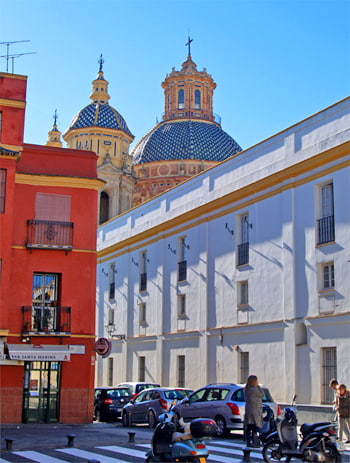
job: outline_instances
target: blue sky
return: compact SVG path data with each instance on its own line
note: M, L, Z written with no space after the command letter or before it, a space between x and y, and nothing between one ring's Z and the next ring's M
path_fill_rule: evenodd
M233 137L243 148L247 148L317 112L349 95L350 81L350 1L335 0L110 0L0 0L0 42L31 41L10 45L9 54L32 53L14 59L14 72L28 76L25 143L44 144L52 125L55 108L58 113L58 126L61 132L65 131L76 114L90 102L91 82L97 75L99 55L103 53L105 78L109 81L110 104L121 113L137 141L161 119L164 101L161 83L174 66L178 71L187 56L186 40L189 33L192 39L191 53L199 71L206 68L217 84L214 96L214 111L221 116L223 129ZM6 58L1 58L0 71L6 71ZM0 55L6 55L6 46L0 45ZM12 59L8 69L12 72Z

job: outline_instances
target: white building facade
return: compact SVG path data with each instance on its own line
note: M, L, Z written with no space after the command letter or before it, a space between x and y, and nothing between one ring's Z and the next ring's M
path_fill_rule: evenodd
M123 381L156 381L164 385L196 388L212 382L244 382L249 374L256 374L261 382L267 385L277 402L288 402L293 393L298 393L298 402L313 404L329 403L331 396L328 381L333 377L349 385L350 381L350 141L350 97L273 136L170 190L100 226L98 230L97 305L97 336L111 338L111 354L97 359L97 385L113 385Z

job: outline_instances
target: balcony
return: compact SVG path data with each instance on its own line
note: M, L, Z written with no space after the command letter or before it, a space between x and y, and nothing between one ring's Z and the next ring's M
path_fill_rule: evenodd
M335 238L334 227L334 215L330 215L332 216L325 217L321 219L317 220L318 235L317 238L317 245L326 244L324 243L334 242Z
M67 251L72 249L73 245L73 223L69 222L50 221L42 220L27 220L27 240L26 247L33 249L62 249Z
M240 266L245 265L249 263L249 242L245 242L247 243L243 243L237 246L237 266Z
M60 334L62 333L67 334L71 332L71 308L69 307L33 305L35 306L22 306L23 320L23 326L22 330L23 334Z

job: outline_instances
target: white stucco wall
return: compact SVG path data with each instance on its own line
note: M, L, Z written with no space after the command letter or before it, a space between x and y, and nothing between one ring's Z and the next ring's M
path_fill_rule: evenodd
M297 391L300 402L319 404L322 400L322 348L337 347L337 377L343 382L350 384L349 363L347 357L349 351L350 275L349 235L350 227L350 129L349 100L348 98L189 180L169 191L101 226L98 231L97 307L98 337L104 336L108 309L114 309L115 334L125 334L126 340L112 341L113 382L138 380L138 358L143 355L146 360L146 380L158 381L165 385L177 385L177 357L184 354L186 361L186 386L196 388L209 382L240 381L240 354L249 351L249 372L268 385L276 401L289 402L291 395ZM334 184L335 241L322 246L316 246L317 199L319 186L330 181ZM236 267L236 247L239 242L239 216L246 212L249 218L249 265ZM334 261L335 275L335 290L331 298L320 297L319 265ZM176 280L180 237L186 237L187 278L183 283ZM237 283L248 280L249 302L247 310L237 310ZM147 250L147 291L139 292L140 254ZM99 358L97 365L97 384L107 384L107 360ZM111 262L115 262L115 300L109 300L108 272ZM186 318L178 318L178 297L181 293L186 295ZM142 301L146 303L146 324L139 324L139 305Z

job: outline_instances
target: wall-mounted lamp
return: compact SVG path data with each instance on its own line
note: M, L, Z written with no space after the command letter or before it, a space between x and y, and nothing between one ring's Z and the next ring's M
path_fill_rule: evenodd
M132 256L131 261L135 266L138 266L139 265L138 262L135 261L133 257Z
M225 230L226 228L231 235L234 235L234 230L229 228L229 226L227 222L226 222L225 226Z
M107 322L109 323L104 325L108 334L108 337L111 337L113 332L114 332L115 328L115 324L111 322Z
M172 245L168 244L168 249L174 254L176 254L176 250L171 248L171 246Z

